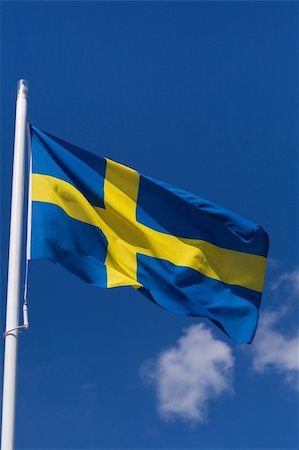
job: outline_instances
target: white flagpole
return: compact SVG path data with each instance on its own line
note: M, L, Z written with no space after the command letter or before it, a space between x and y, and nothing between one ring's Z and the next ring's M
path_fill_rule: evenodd
M13 174L10 232L7 299L5 345L4 371L3 392L2 419L2 431L1 450L14 450L14 444L15 412L16 396L17 349L18 342L19 326L20 292L21 260L22 246L22 228L24 193L24 170L26 127L27 105L27 99L28 89L26 80L21 80L18 82L16 110Z

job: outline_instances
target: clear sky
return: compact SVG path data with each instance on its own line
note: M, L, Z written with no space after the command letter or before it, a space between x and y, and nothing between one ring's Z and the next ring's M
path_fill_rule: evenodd
M20 77L29 80L29 120L38 127L86 149L128 165L148 175L165 181L223 205L263 226L270 235L270 255L259 329L253 345L237 346L207 321L178 316L160 309L129 287L106 290L87 285L48 262L35 261L30 265L29 294L31 329L20 337L16 432L16 449L297 449L299 416L298 395L298 299L299 293L298 216L298 2L280 2L14 2L2 2L1 63L1 330L4 331L5 294L16 82Z

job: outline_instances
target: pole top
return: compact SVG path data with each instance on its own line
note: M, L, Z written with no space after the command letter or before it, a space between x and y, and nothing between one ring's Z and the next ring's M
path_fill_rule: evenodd
M17 87L17 97L21 96L22 97L26 99L27 99L28 95L28 81L24 79L20 79L18 82Z

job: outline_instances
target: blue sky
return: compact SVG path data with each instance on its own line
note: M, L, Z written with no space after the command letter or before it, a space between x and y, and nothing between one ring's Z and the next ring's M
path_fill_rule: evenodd
M290 2L2 2L1 73L1 329L4 330L5 294L16 82L21 77L29 80L29 120L38 127L84 148L212 200L262 225L270 235L270 258L258 332L252 346L236 346L207 321L182 317L161 310L131 288L104 290L83 283L48 262L35 261L31 264L29 281L30 331L20 337L16 437L16 448L21 449L292 449L298 448L298 325L299 266L298 257L298 3Z

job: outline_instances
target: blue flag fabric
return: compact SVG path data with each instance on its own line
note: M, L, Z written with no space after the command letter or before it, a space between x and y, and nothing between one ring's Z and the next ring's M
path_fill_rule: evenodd
M31 185L32 209L30 258L51 260L83 280L101 287L132 286L162 308L183 315L208 318L238 343L250 343L255 333L264 281L268 248L268 237L263 228L211 202L140 173L128 167L86 151L38 129L31 125L32 163Z

